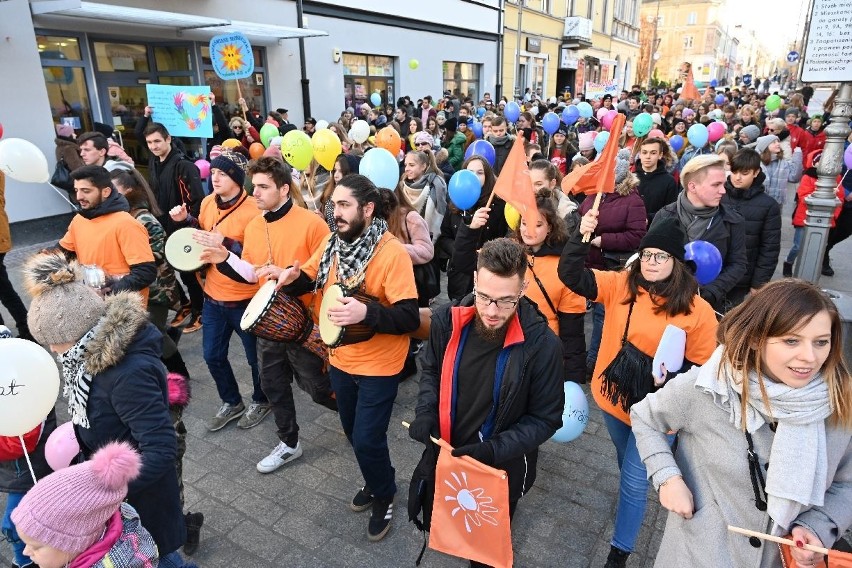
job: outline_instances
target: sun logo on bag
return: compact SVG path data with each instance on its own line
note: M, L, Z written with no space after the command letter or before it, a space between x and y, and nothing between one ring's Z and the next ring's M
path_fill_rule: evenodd
M445 478L444 482L456 496L445 496L445 501L455 501L456 505L450 513L454 517L461 512L464 521L465 528L468 533L472 533L472 525L478 527L484 522L497 526L498 522L494 516L499 510L493 506L493 498L485 494L484 488L469 488L466 473L462 472L461 477L455 473L451 474L456 483L454 484Z

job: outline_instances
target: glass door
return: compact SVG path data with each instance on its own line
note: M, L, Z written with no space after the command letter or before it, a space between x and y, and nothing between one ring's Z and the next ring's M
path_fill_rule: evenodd
M146 91L145 84L139 84L136 80L121 79L109 81L99 81L99 93L102 109L102 115L106 124L114 128L117 133L117 137L129 156L135 161L137 169L147 172L147 150L144 140L137 140L135 133L135 128L138 121L143 115L146 104Z

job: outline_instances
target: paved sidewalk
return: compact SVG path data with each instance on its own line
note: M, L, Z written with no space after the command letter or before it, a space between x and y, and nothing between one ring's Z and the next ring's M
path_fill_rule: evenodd
M184 416L189 433L184 468L187 508L205 513L201 547L193 558L202 568L261 567L328 568L413 566L423 540L406 518L407 485L423 446L410 440L400 421L413 419L418 384L416 377L401 384L389 432L391 456L396 469L398 489L392 532L382 541L371 545L365 536L369 513L353 513L347 505L362 484L358 468L335 414L314 404L300 389L294 389L304 455L273 474L260 475L254 467L277 443L272 417L251 431L239 430L234 422L221 432L209 433L204 424L219 408L218 395L201 356L201 332L182 337L180 348L192 373L193 400ZM608 551L619 482L615 454L598 410L589 396L591 410L586 433L571 444L546 443L541 449L537 481L531 492L521 501L513 525L515 565L524 568L602 567ZM627 564L632 568L652 566L666 518L651 491L648 510L636 550ZM834 249L835 278L823 278L822 285L852 294L852 244L848 240ZM244 395L250 393L251 379L240 344L233 340L230 355ZM5 260L17 287L21 289L19 264L41 244L13 250ZM467 562L427 550L422 567L467 567ZM782 259L790 245L789 211L785 211ZM5 566L10 560L9 545L1 545L0 556ZM59 420L68 419L62 406ZM0 507L5 506L5 496L0 495Z

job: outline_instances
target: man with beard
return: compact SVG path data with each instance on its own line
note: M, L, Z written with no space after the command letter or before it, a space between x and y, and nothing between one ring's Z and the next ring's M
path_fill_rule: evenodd
M214 263L221 272L236 282L252 284L278 278L285 267L297 262L305 262L320 246L330 229L320 217L304 208L293 205L290 193L293 183L289 168L279 160L271 157L263 157L249 163L248 172L252 177L254 201L263 214L252 219L246 226L244 247L241 258L222 245L205 250L201 259ZM257 337L261 386L269 401L276 424L279 442L269 455L257 464L259 473L270 473L301 456L303 451L299 439L299 429L291 384L295 378L297 383L315 402L333 410L337 408L323 359L306 348L303 343L274 341ZM313 296L309 294L297 299L310 307Z
M409 337L405 335L419 327L418 297L411 260L403 245L388 229L386 220L387 212L379 191L369 179L359 174L349 174L339 181L331 197L337 230L324 240L323 245L302 267L298 261L282 272L278 280L287 294L298 295L317 289L325 295L335 283L365 296L349 295L320 315L336 327L356 326L375 333L367 339L330 349L330 377L343 429L352 446L365 482L350 504L351 509L358 512L372 508L368 529L368 539L373 542L381 540L388 533L393 512L393 500L396 492L395 475L388 449L387 432L401 372L408 353Z
M71 172L80 209L71 222L66 233L59 242L59 248L68 256L75 255L81 265L94 265L104 272L104 278L99 289L103 293L131 290L141 292L147 302L148 286L156 279L157 271L146 228L129 214L129 204L125 197L112 187L109 171L98 165L86 165Z
M550 438L561 425L564 402L562 353L560 342L534 304L524 297L526 287L527 253L519 242L506 237L486 242L479 253L473 291L456 305L446 304L434 313L421 375L416 417L409 429L410 437L427 445L418 469L436 465L438 449L429 436L446 440L454 447L453 456L468 455L483 463L506 471L508 475L510 516L514 513L518 501L535 482L538 447Z

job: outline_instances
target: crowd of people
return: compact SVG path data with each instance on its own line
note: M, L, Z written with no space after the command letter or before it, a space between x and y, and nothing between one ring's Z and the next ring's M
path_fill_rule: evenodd
M28 260L24 275L32 301L27 314L10 284L1 299L11 309L19 334L52 349L62 366L68 408L81 451L74 464L47 476L44 442L56 423L53 412L32 438L33 467L45 478L33 487L21 453L8 451L0 437L0 489L10 493L3 529L15 549L15 566L188 566L178 549L192 555L199 545L203 513L184 511L181 461L187 445L182 419L190 376L179 346L181 335L201 330L203 357L222 404L207 424L212 434L226 427L254 428L272 413L277 439L256 470L269 475L302 455L293 381L317 403L338 415L363 479L349 506L356 512L370 510L366 537L379 542L391 528L398 488L387 433L399 382L418 376L420 393L409 434L426 446L417 470L428 482L409 497L409 515L429 517L439 436L464 455L508 472L510 516L535 480L538 448L562 426L563 382L588 383L617 453L619 492L607 568L625 567L644 519L649 483L670 513L656 566L777 566L780 550L725 531L728 523L830 549L851 526L852 375L843 359L840 319L833 303L814 285L788 278L772 281L781 253L782 206L794 195L795 244L782 261L782 274L791 277L825 135L825 115L806 113L812 90L790 93L778 107L765 90L707 87L703 95L635 88L594 100L526 97L520 101L445 97L401 98L392 106L348 108L326 126L340 139L342 151L329 170L314 160L302 171L289 167L279 142L250 153L267 123L284 135L295 128L283 108L261 115L240 102L242 113L229 117L213 102L214 137L208 143L209 176L188 159L181 143L146 110L136 129L151 155L144 176L107 131L76 134L68 124L56 125L57 155L71 171L76 213L60 243ZM561 183L575 169L602 159L612 113L627 115L613 163L614 184L597 204ZM515 143L523 143L538 216L519 215L493 192ZM359 167L387 127L399 134L398 183L379 188ZM833 275L827 251L852 233L852 178L844 168L822 274ZM198 269L173 268L166 242L187 227L201 252ZM681 369L655 369L651 360L672 325L685 334ZM722 257L718 273L699 283L687 243L709 241ZM480 196L473 206L457 207L451 187L456 171L467 170L479 181ZM252 377L250 399L241 394L227 347L237 333ZM248 306L270 288L271 330L244 326ZM81 509L57 500L53 484L79 488ZM822 555L799 546L791 552L800 566L820 565ZM311 137L323 125L308 117L302 130ZM369 124L369 136L354 136L358 121ZM80 526L73 538L61 532L62 523ZM587 313L593 325L588 338L583 328Z

